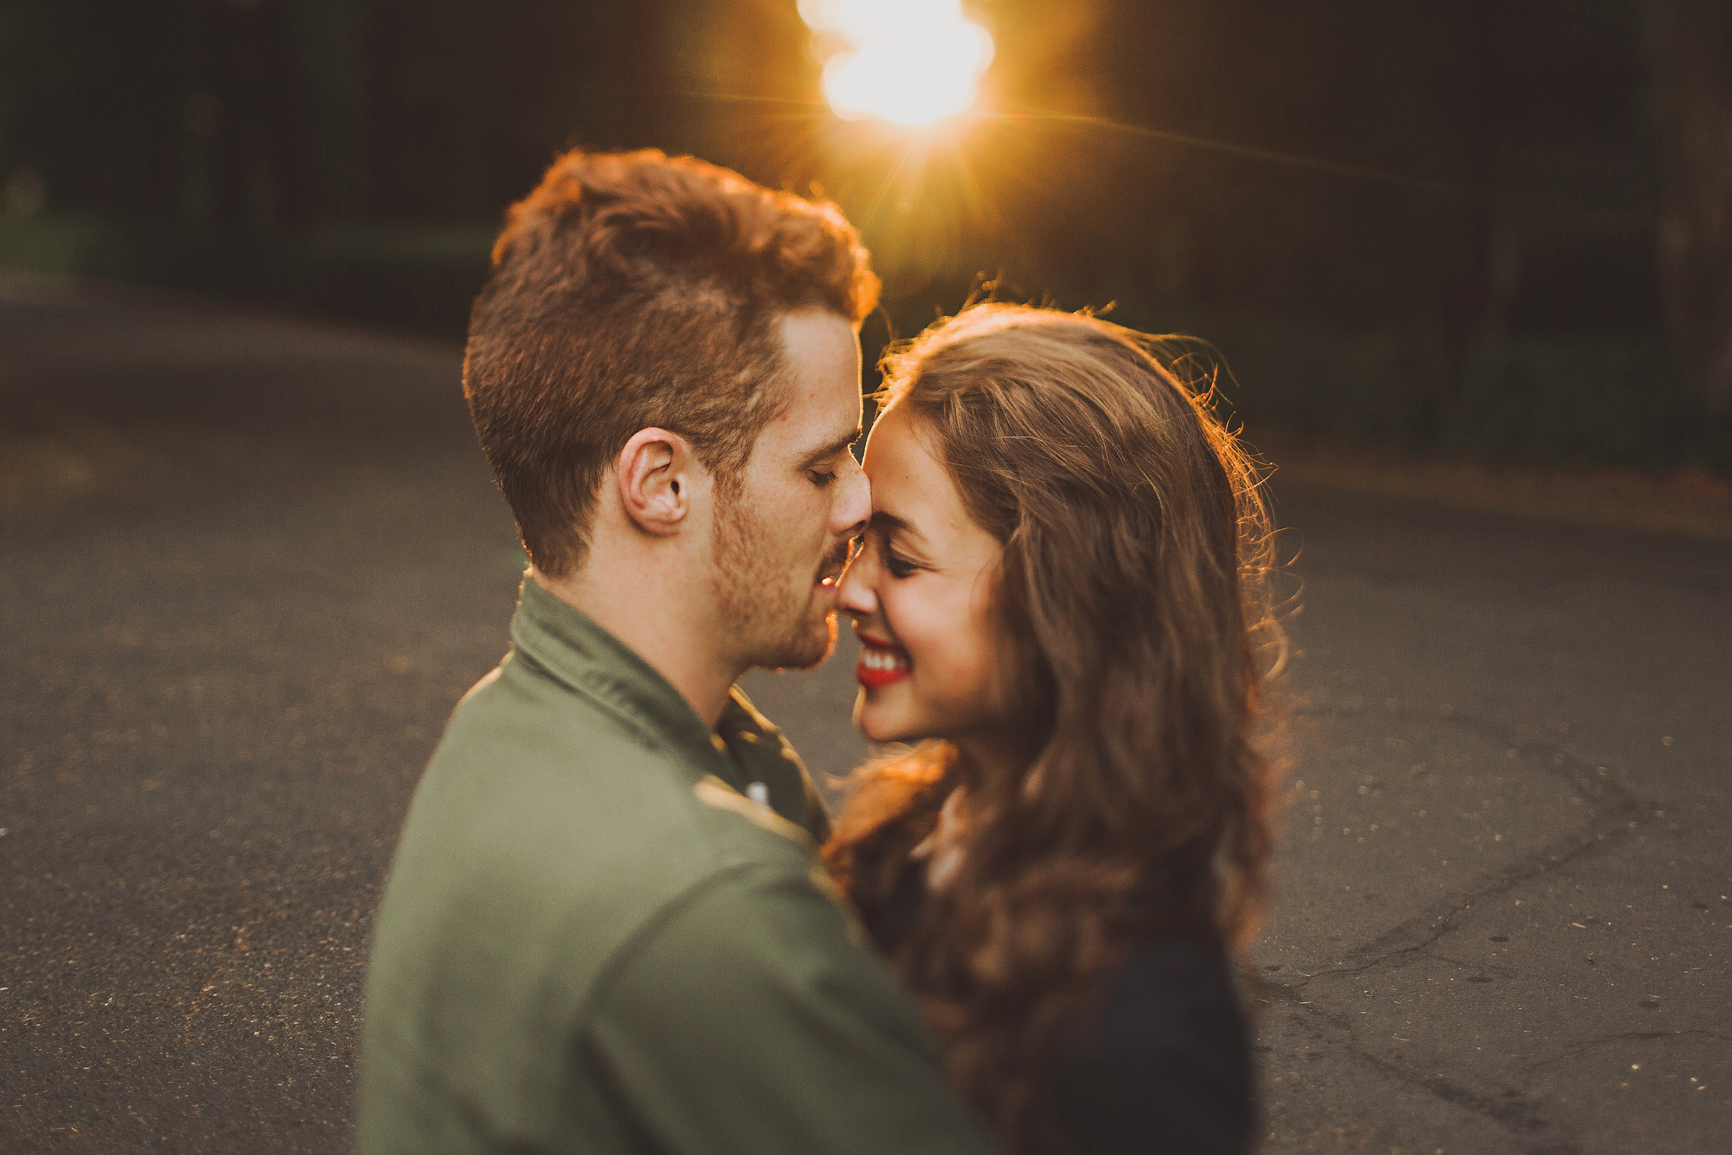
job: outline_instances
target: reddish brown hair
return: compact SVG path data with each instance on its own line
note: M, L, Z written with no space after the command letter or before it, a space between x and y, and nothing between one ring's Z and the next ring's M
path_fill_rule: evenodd
M771 384L780 366L779 317L807 307L828 310L858 325L876 304L878 284L856 232L834 205L765 189L724 168L648 150L621 154L568 153L555 161L536 190L512 208L493 253L494 273L472 309L463 385L481 443L535 566L552 576L566 575L581 561L596 485L628 439L641 428L659 426L685 436L722 485L744 465L759 432L777 409Z
M1088 316L989 303L936 325L885 362L889 403L910 411L952 477L971 517L1004 545L994 604L1014 669L1011 699L1025 723L1026 768L1004 781L984 776L937 741L865 771L825 856L865 909L882 909L910 869L909 849L933 827L938 806L954 786L966 786L969 816L959 873L929 900L892 960L920 997L960 1090L990 1116L1009 1151L1043 1147L1041 1086L1061 1022L1090 1005L1138 939L1160 933L1237 944L1251 932L1261 910L1270 848L1270 764L1256 741L1265 644L1282 645L1264 596L1272 539L1252 462L1199 396L1164 366L1157 341Z

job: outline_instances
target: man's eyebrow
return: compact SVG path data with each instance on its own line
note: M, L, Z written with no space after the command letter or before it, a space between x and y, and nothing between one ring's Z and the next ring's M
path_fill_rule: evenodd
M818 449L807 455L805 459L807 464L815 463L835 456L846 450L861 438L863 429L858 428L851 433L847 434L833 442Z

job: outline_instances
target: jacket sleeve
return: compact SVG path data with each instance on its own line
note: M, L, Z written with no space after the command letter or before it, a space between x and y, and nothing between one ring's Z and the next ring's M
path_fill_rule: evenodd
M983 1155L991 1148L982 1123L948 1091L939 1059L911 1001L882 962L859 945L845 913L809 879L787 871L752 865L711 880L660 917L614 965L578 1025L574 1055L579 1077L594 1081L620 1133L637 1136L644 1148L676 1155L832 1155L880 1153Z

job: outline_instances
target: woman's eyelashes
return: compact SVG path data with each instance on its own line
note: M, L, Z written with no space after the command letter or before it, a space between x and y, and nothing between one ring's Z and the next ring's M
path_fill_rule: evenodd
M892 577L900 579L910 577L919 567L914 563L900 557L886 548L885 555L885 567Z
M887 536L873 530L854 538L850 548L850 562L856 561L871 551L879 565L893 577L899 579L908 577L921 568L918 563L899 556L894 551Z

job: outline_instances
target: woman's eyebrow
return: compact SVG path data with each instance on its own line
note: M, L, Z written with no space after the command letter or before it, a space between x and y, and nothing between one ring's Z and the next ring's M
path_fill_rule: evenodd
M899 532L921 541L919 531L904 519L887 511L877 510L870 515L869 528L884 533Z

